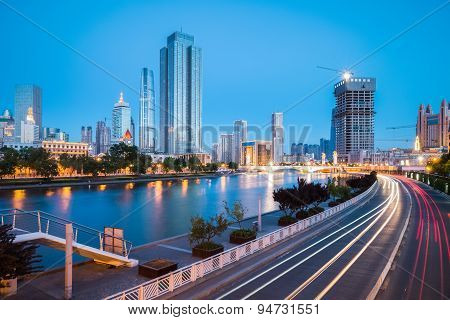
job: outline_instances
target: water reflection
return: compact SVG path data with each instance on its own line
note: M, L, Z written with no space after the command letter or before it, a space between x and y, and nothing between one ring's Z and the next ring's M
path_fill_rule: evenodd
M24 190L15 190L13 191L12 204L12 208L20 209L24 209L24 206L23 206L25 198L26 198L26 191Z
M98 185L90 189L86 186L80 186L57 188L17 190L11 191L6 190L0 191L0 208L6 208L15 207L27 210L42 210L69 219L96 229L102 229L106 225L115 225L125 230L125 236L136 245L188 232L191 215L200 214L207 217L222 211L222 200L231 203L236 200L241 200L242 204L248 208L248 215L256 215L258 211L258 199L261 199L262 212L278 209L277 204L273 202L272 195L273 190L281 186L293 186L300 174L294 171L278 171L265 174L245 174L203 179L172 181L138 182L125 184ZM309 180L315 180L326 181L327 175L309 174L300 176Z

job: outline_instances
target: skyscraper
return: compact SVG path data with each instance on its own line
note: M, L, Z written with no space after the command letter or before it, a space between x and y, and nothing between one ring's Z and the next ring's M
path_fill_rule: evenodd
M439 113L433 115L432 106L428 104L426 108L422 103L419 107L416 128L416 137L418 144L418 149L421 150L431 148L449 147L450 133L450 104L443 99L440 106Z
M332 150L330 146L330 140L323 138L321 138L320 141L320 154L321 152L320 156L319 154L320 158L322 153L325 153L327 159L332 159Z
M104 154L108 153L111 143L111 131L109 127L107 127L105 122L103 121L99 121L97 122L96 131L96 154L104 153Z
M69 140L69 134L65 132L58 128L48 127L43 127L42 130L43 140L50 141L64 141L68 142Z
M284 144L283 113L279 112L275 112L277 113L272 113L272 127L271 125L272 131L272 158L274 163L281 163L283 159L284 148Z
M86 126L82 126L81 129L81 142L83 143L87 143L88 145L92 145L92 137L93 139L92 132L92 127L90 126L84 127Z
M331 153L333 153L336 149L336 128L335 121L336 107L332 108L331 122L330 135L330 145Z
M167 46L160 49L160 106L161 110L160 117L160 148L162 152L174 154L193 153L198 153L202 151L201 127L202 93L202 52L200 48L194 46L194 37L185 33L175 32L167 38Z
M155 152L156 146L156 138L155 115L155 103L154 80L153 71L143 67L141 74L140 93L139 126L139 150L146 152Z
M39 128L35 123L32 107L29 107L27 113L26 119L21 121L20 126L21 129L20 140L21 143L33 143L39 140Z
M376 78L352 77L338 82L334 87L334 93L336 100L335 113L334 118L336 130L336 150L340 161L349 162L359 162L361 158L361 153L373 152L374 148L374 95L376 88Z
M233 134L222 134L220 135L219 148L218 157L220 162L228 163L232 161L233 147Z
M19 141L21 140L20 136L22 131L21 126L22 126L22 122L26 123L29 108L31 107L33 114L32 114L35 124L39 128L39 132L42 128L42 93L41 88L35 85L31 84L23 84L19 85L16 85L15 90L14 108L15 128L15 135ZM39 133L39 138L43 136Z
M112 115L112 143L119 143L124 136L127 131L131 132L131 109L128 103L124 101L123 97L123 93L121 91L120 97L118 102L114 104Z
M247 141L247 121L243 120L237 120L234 122L233 139L233 148L232 161L240 165L241 161L242 142Z

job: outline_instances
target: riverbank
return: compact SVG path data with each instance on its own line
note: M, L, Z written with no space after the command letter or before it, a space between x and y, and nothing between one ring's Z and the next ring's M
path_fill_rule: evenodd
M173 181L181 179L213 178L218 176L212 172L207 173L171 174L134 175L110 176L102 176L94 177L90 176L76 177L59 177L51 179L51 180L43 178L31 178L9 179L0 180L0 190L28 189L33 188L61 187L72 186L95 185L102 185L128 183L141 182L164 181Z

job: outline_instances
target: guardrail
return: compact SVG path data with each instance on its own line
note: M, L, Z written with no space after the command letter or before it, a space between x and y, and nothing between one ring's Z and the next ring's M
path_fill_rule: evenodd
M238 261L243 258L253 254L296 234L309 227L320 222L329 217L343 210L359 201L372 191L377 182L375 182L370 188L361 194L335 207L330 208L325 211L286 227L282 228L249 242L235 247L211 257L184 267L155 279L153 279L130 289L120 292L104 299L111 300L147 300L154 299L192 282L224 267Z
M448 195L450 195L450 178L442 176L431 174L423 173L425 172L406 171L405 174L406 177L425 183L433 188L438 190Z
M105 234L102 232L47 213L42 211L26 211L18 209L5 209L0 211L0 224L5 225L7 224L12 225L13 229L19 234L39 232L65 239L65 225L71 223L73 226L73 241L80 244L99 249L104 252L105 239ZM115 243L119 243L120 252L115 251L112 253L128 257L132 247L132 243L122 238L115 237L110 235L106 235L110 239Z

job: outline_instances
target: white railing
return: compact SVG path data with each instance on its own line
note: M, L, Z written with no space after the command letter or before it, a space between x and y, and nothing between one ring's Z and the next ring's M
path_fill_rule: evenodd
M104 251L105 245L105 237L112 239L117 243L120 250L114 250L114 253L128 258L128 256L132 247L132 243L122 238L106 235L102 232L47 213L42 211L25 211L18 209L5 209L0 211L0 225L12 225L12 227L18 234L23 233L32 233L37 232L55 236L61 238L65 238L65 225L69 223L73 225L73 241L80 244L95 248Z
M325 211L286 227L277 230L254 240L228 250L211 257L184 267L155 279L146 282L140 285L105 298L108 300L145 300L154 299L190 283L194 282L200 278L235 262L243 258L284 240L315 224L316 224L359 201L372 191L377 182L376 181L369 189L357 196L335 207L330 208Z

